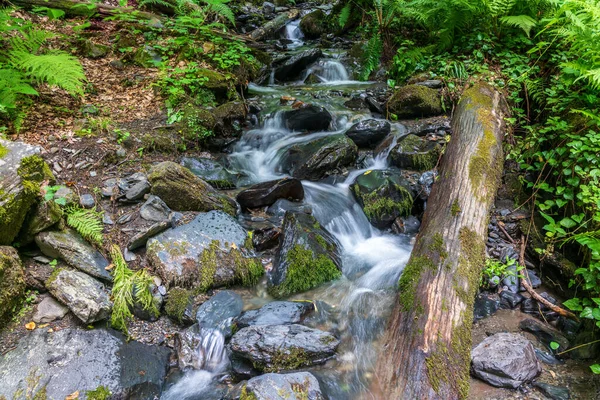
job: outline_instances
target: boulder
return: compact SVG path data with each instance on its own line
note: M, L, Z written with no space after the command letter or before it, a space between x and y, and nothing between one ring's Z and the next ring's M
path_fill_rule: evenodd
M109 264L108 260L97 250L81 237L78 233L70 229L62 231L54 231L42 232L35 236L35 241L42 253L51 258L59 258L65 261L69 265L82 271L92 276L108 281L113 281L112 277L106 268Z
M268 281L269 293L274 297L279 298L314 288L324 283L338 278L342 275L340 270L341 266L337 240L319 224L312 215L287 212L284 218L280 243L278 247L272 269L269 274Z
M313 302L277 301L273 301L258 309L246 311L240 317L236 319L236 327L243 328L250 326L269 325L277 325L296 324L302 322L307 315L315 309Z
M259 183L248 188L239 193L236 198L237 201L243 209L257 208L266 206L270 206L275 203L278 199L285 199L293 201L301 201L304 197L304 190L300 180L293 178L284 178L282 179Z
M555 350L550 347L552 342L557 343L559 346L556 351L560 352L568 349L570 344L568 339L556 330L551 328L548 326L530 318L522 320L519 324L519 328L532 334L543 344L550 350Z
M437 164L441 151L441 147L438 143L421 138L414 135L407 135L398 141L395 147L394 146L387 157L391 165L403 169L408 169L420 171L425 171L433 169Z
M217 189L231 189L236 187L237 174L226 169L222 164L215 160L201 157L193 158L186 157L181 160L181 165L190 170L195 175L199 177Z
M323 10L318 9L309 13L302 18L299 26L302 32L306 38L311 39L316 39L328 31L327 22L327 16Z
M147 200L140 209L140 216L144 219L148 221L160 222L164 221L168 219L171 212L170 208L161 200L158 196L150 195Z
M68 308L63 305L50 296L46 296L36 307L36 310L32 318L33 321L39 324L49 323L56 320L61 319L68 313Z
M281 170L299 179L316 180L324 178L354 164L358 155L358 151L357 147L348 137L343 134L334 134L304 142L298 143L291 146L284 150L281 159Z
M151 193L159 197L172 209L178 211L201 211L222 210L234 216L236 212L236 205L233 200L219 193L204 181L182 166L173 162L166 161L156 165L150 170L149 179L152 186Z
M253 247L257 251L263 251L274 248L278 245L281 232L280 228L275 227L271 228L267 228L257 229L253 231L252 240Z
M473 375L496 387L516 388L525 382L529 382L539 375L542 370L541 366L536 356L533 345L521 335L509 333L498 333L486 338L472 350L471 357Z
M63 268L57 268L46 282L46 287L53 296L68 307L83 323L90 324L107 318L110 314L112 306L103 284L97 280L82 272Z
M136 65L141 67L146 68L158 67L162 62L162 58L155 50L152 46L148 45L144 45L136 50L132 57L132 62Z
M104 329L96 329L90 330L67 328L55 332L39 329L27 335L20 340L17 347L0 358L0 398L20 398L24 392L32 399L59 399L72 398L73 393L79 393L79 398L96 399L119 398L136 399L149 399L160 396L168 369L169 350L164 346L147 345L134 341L129 341L122 335L114 330Z
M0 246L0 323L7 321L20 306L24 296L25 290L25 275L22 263L17 252L14 248L7 246Z
M252 326L241 329L231 338L230 349L234 355L250 361L256 369L265 372L276 372L303 368L325 363L329 359L333 357L340 342L330 333L296 324L289 325L272 325Z
M248 237L247 233L233 217L221 211L211 211L206 213L201 213L191 222L166 231L150 239L147 243L147 256L149 261L163 280L163 284L168 287L175 286L203 291L212 288L235 284L251 285L255 284L264 272L261 262L251 256L251 252L245 247Z
M53 201L41 201L30 210L23 224L17 240L21 245L25 245L34 241L34 236L38 233L48 229L57 224L61 219L63 215L63 211L59 205Z
M324 107L312 105L307 105L303 107L291 110L284 111L282 114L283 121L287 129L298 132L309 132L328 131L333 118L332 114L326 109Z
M391 131L391 127L389 121L382 120L368 119L357 123L350 127L345 133L359 148L367 148L374 149Z
M492 315L498 311L500 304L500 300L498 294L479 293L475 299L474 307L473 311L474 321L478 321Z
M410 215L413 205L413 196L410 189L410 186L406 179L401 176L399 172L390 170L375 170L373 171L367 171L357 177L355 181L351 186L351 190L372 225L381 229L386 229L391 227L394 222L398 217Z
M231 335L234 321L243 311L243 301L240 295L234 292L227 290L223 290L214 295L199 307L196 314L196 320L199 326L204 329L217 329L223 333L226 337Z
M387 109L388 113L394 114L401 119L408 119L428 117L443 114L442 106L440 94L437 90L419 85L408 85L398 89L387 102Z
M259 400L324 400L325 398L321 391L318 381L310 372L297 372L295 373L283 374L269 373L250 379L242 389L242 399L249 398Z
M54 183L54 178L50 169L39 155L41 148L20 142L13 142L0 139L0 189L0 237L0 245L9 245L16 238L30 208L37 203L40 197L40 187L42 182Z
M292 56L284 56L273 61L272 65L274 69L274 76L277 81L282 82L286 82L298 80L309 65L315 62L324 55L320 49L309 49Z

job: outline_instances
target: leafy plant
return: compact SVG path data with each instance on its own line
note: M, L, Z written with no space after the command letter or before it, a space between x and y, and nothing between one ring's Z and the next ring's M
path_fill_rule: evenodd
M73 228L82 235L82 237L91 242L98 245L102 245L103 239L102 230L103 232L102 212L98 212L92 209L86 209L76 206L68 206L64 208L67 218L67 224Z

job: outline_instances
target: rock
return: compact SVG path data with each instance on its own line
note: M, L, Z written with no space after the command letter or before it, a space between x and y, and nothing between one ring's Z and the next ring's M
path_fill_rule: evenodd
M278 298L305 291L337 278L341 276L340 268L341 264L338 251L338 244L335 238L321 226L312 215L286 212L283 223L282 234L273 265L268 278L269 293L274 297Z
M574 338L580 330L583 323L575 321L571 319L560 316L558 317L556 327L568 337L566 338Z
M156 223L146 229L143 230L132 237L130 239L128 243L127 248L131 251L141 247L145 246L148 240L152 237L172 227L172 223L168 220Z
M59 205L53 201L41 201L33 207L30 210L22 226L19 234L17 240L21 245L25 245L34 241L35 235L56 225L61 219L63 215L63 211Z
M140 209L140 215L144 220L159 222L163 221L168 220L171 210L158 196L151 195L143 205Z
M360 97L354 97L344 103L344 106L352 110L359 110L368 108L368 107L364 99Z
M54 196L54 200L59 199L65 199L65 201L66 205L70 205L75 204L78 202L78 197L76 193L71 189L65 186L61 186L55 193Z
M333 117L329 111L322 106L308 105L303 107L283 112L282 117L287 128L292 131L301 132L308 132L327 131L333 119Z
M531 381L541 373L542 369L536 357L533 345L526 339L518 334L504 333L498 333L486 338L472 350L471 357L473 375L496 387L517 388L523 383Z
M298 179L317 180L321 179L327 176L335 174L339 170L354 164L358 155L358 151L357 147L348 137L343 134L335 134L295 144L284 150L281 160L281 168L283 172L288 173Z
M547 397L552 400L570 400L570 392L568 388L556 386L541 382L535 381L537 382L533 382L533 386L540 390Z
M239 193L236 198L242 209L256 208L273 205L278 199L287 199L293 201L301 201L304 197L304 190L300 180L292 178L284 178L282 179L259 183L248 188Z
M51 297L47 296L37 305L35 314L33 316L32 320L38 324L42 324L52 322L56 320L61 319L68 313L68 308L64 306Z
M384 115L385 113L384 107L376 98L372 96L368 96L365 100L367 106L372 113L376 113L380 115Z
M320 49L309 49L311 50L306 50L293 56L287 56L274 60L272 64L274 69L274 76L277 81L282 82L287 82L297 80L309 65L315 62L324 55Z
M89 58L94 59L98 59L106 56L110 49L109 47L104 45L95 43L88 39L86 39L81 41L80 45L83 56Z
M293 202L283 199L279 199L271 206L267 209L267 213L276 217L283 219L287 211L299 213L312 214L312 207L307 204Z
M160 316L160 311L164 302L163 296L159 288L160 287L153 283L148 286L148 288L152 296L152 301L154 304L155 308L145 306L145 305L134 297L133 307L130 308L133 314L140 319L149 321L153 322L158 320ZM133 290L135 291L135 287Z
M238 357L251 361L256 369L266 372L276 372L284 370L292 370L322 364L334 356L339 341L330 333L296 324L290 325L272 325L252 326L241 329L232 338L230 344L231 351Z
M398 234L402 234L413 235L418 233L420 226L420 222L417 217L411 216L403 218L400 217L395 219L391 228L394 233Z
M541 361L549 365L560 365L564 363L564 361L562 361L556 358L553 354L539 350L538 348L535 349L536 357Z
M252 242L253 246L256 251L264 251L275 247L278 245L281 233L281 230L278 228L267 228L263 229L260 229L253 231Z
M101 388L108 389L111 394L110 398L149 399L160 396L168 368L169 351L166 347L143 344L135 341L127 341L125 337L116 331L105 329L88 330L67 328L55 332L39 329L24 337L20 340L17 347L0 358L0 398L20 398L19 393L26 393L33 399L64 399L78 391L79 398L96 399L104 399L109 397L92 397L92 393L102 393Z
M152 46L148 45L144 45L144 46L138 49L133 55L133 63L138 66L145 68L150 68L159 66L162 62L162 57L156 52Z
M318 9L314 11L309 13L302 18L299 26L302 32L306 38L311 39L317 39L322 35L327 32L327 16L324 11Z
M22 263L17 252L14 248L7 246L0 246L0 323L6 322L19 307L24 296L25 290L25 275Z
M46 292L45 282L51 275L54 270L54 266L37 262L35 263L29 263L25 265L25 282L27 287L32 288L41 292Z
M398 217L410 215L413 205L413 198L409 184L406 179L397 172L389 170L375 170L371 171L367 171L357 177L351 186L351 190L372 225L381 229L386 229L391 227L394 222Z
M151 188L150 183L145 179L138 182L129 188L125 193L125 198L130 201L134 201L142 199L146 194L150 192Z
M489 294L479 293L475 299L473 315L474 317L474 321L478 321L492 315L499 309L500 301L497 294Z
M166 161L158 164L153 167L150 172L149 177L152 186L151 193L158 196L172 209L178 211L201 211L222 210L234 216L236 212L236 205L234 201L226 196L220 194L204 181L193 174L187 169L173 162Z
M195 321L195 316L193 315L194 297L191 291L180 288L172 288L168 293L165 308L165 313L173 320L182 325L192 325Z
M95 201L94 197L90 194L82 194L80 197L80 205L84 208L92 209L95 205Z
M277 301L273 301L258 309L246 311L235 321L238 328L244 328L249 326L270 325L277 325L296 324L302 322L306 315L315 310L314 304L309 302Z
M268 15L272 14L275 10L275 4L274 4L270 2L264 2L262 5L263 13L266 15Z
M532 270L526 269L528 277L528 283L530 284L533 289L540 287L542 283L541 279L537 276L536 272ZM525 287L521 285L519 289L521 292L526 291Z
M258 400L325 400L317 380L310 372L295 372L297 373L281 374L269 373L250 379L246 385L242 388L242 396L249 396L243 398L250 398Z
M559 352L563 351L569 348L569 341L561 334L559 332L547 327L541 323L529 318L522 320L519 324L520 329L533 334L543 344L549 349L552 350L550 343L553 342L560 344L556 351Z
M0 192L0 245L9 245L16 238L30 208L37 203L40 197L40 184L47 180L51 185L54 181L51 170L39 155L41 148L20 142L13 142L0 139L0 188L3 188Z
M35 241L42 253L51 258L59 258L65 261L69 265L82 271L92 276L108 281L113 281L112 275L105 268L110 264L104 256L81 237L78 233L70 229L62 231L56 231L42 232L35 236Z
M259 261L251 257L245 246L248 235L235 219L221 211L212 211L207 213L201 213L191 222L166 231L150 239L147 243L147 258L162 279L165 286L178 286L204 291L208 289L238 283L245 285L254 285L263 273L264 269Z
M360 121L348 129L345 133L359 148L368 148L372 149L388 135L391 131L391 127L389 121L370 119L368 120Z
M408 169L420 171L425 171L433 169L437 164L441 151L441 147L438 143L420 138L414 135L407 135L401 139L390 152L388 158L391 165L403 169Z
M229 171L221 164L213 159L205 158L190 158L186 157L181 160L181 165L189 169L192 173L205 181L215 188L220 189L231 189L236 187L237 175L234 173Z
M503 290L500 294L500 308L505 309L513 309L517 307L525 298L518 293L514 293L509 290Z
M227 290L223 290L214 295L200 306L196 314L196 320L199 326L204 329L218 329L226 337L231 336L234 320L243 312L243 301L240 295L234 292Z
M554 320L558 317L555 312L551 311L548 307L532 298L525 298L521 304L521 312L539 317L542 315L549 320ZM545 292L539 294L551 303L556 304L556 300L550 296Z
M52 295L71 310L83 323L90 324L107 318L110 314L112 306L103 284L83 272L62 268L57 268L46 282L46 286Z
M408 85L398 89L387 102L387 109L389 113L394 114L400 119L408 119L428 117L443 114L440 94L437 90L418 85Z
M424 86L433 89L440 89L442 86L442 81L440 80L425 80L425 81L414 83L417 85Z

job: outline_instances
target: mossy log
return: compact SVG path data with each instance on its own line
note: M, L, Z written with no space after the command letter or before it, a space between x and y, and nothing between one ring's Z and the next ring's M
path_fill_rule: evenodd
M453 134L442 160L438 179L432 189L419 233L409 261L399 281L397 301L389 323L376 369L373 391L386 399L464 399L468 396L471 343L471 327L473 320L473 304L484 262L485 242L490 211L499 183L503 166L502 141L505 127L504 118L507 112L506 103L500 94L485 83L479 83L464 92L452 120Z
M293 20L297 19L299 16L299 12L296 8L279 15L267 23L249 33L250 39L257 41L267 39L272 36L282 28L288 23Z
M10 3L24 9L31 9L37 7L45 7L62 10L69 16L91 16L98 15L104 17L108 17L123 13L133 14L139 19L145 20L156 19L160 19L158 15L148 12L140 11L130 7L121 7L113 6L97 3L94 4L89 2L70 0L11 0Z

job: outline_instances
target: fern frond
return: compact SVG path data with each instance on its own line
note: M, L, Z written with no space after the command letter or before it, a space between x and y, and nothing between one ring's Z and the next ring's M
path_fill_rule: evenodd
M361 80L367 80L373 71L377 69L380 64L380 61L383 50L383 43L379 35L374 35L366 44L365 52L363 60L363 65L362 70L360 76Z
M517 0L491 0L488 5L489 11L490 16L497 17L508 14L514 6Z
M20 30L20 35L16 35L11 38L10 43L12 51L18 51L32 53L37 53L42 45L49 39L56 36L50 32L42 30L36 29L32 29L30 30Z
M102 230L103 232L102 212L98 212L92 209L85 209L75 206L70 206L65 208L65 212L67 216L67 224L73 228L82 235L82 237L91 242L98 245L102 245L103 239Z
M537 25L537 21L531 17L527 15L519 15L517 16L507 16L500 18L501 22L506 25L511 26L522 29L529 38L531 30Z
M347 3L342 9L338 18L338 24L342 29L346 25L350 17L352 7L351 3Z
M137 4L141 7L155 5L167 8L168 9L176 9L178 4L176 1L172 2L164 0L142 0Z
M21 72L13 69L8 69L0 69L0 113L4 112L8 113L12 110L16 109L18 94L35 95L39 94L29 84Z
M201 1L208 5L205 8L206 12L214 14L218 16L218 17L222 17L229 21L233 25L235 25L235 16L233 12L230 7L226 4L229 0L203 0Z

